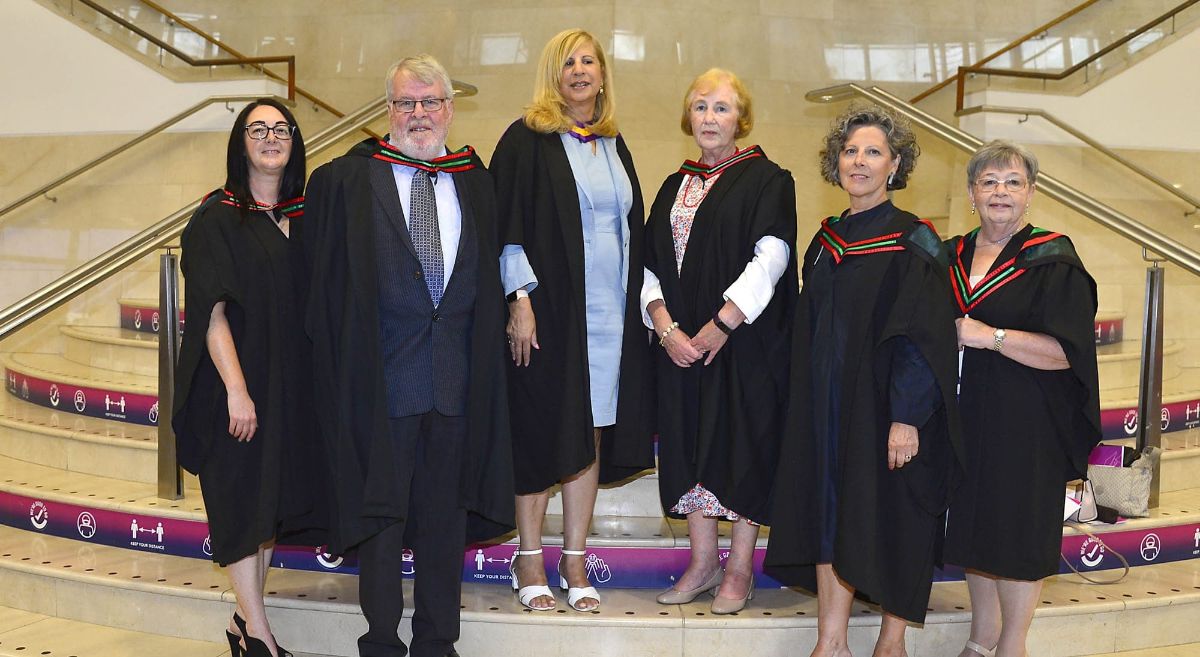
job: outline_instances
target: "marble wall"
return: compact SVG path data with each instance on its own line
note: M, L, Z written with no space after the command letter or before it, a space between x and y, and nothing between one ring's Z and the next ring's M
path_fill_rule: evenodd
M806 239L820 219L845 207L844 193L819 180L815 157L828 122L845 104L821 105L805 101L806 91L846 81L879 85L906 98L1075 5L1076 0L1015 0L1004 3L966 3L937 0L868 0L857 3L775 0L741 2L642 0L610 0L583 5L561 0L449 0L431 5L391 0L336 1L300 0L164 0L163 5L250 55L296 54L301 84L346 111L382 94L382 74L394 59L421 51L436 54L455 78L478 86L479 94L458 100L451 142L473 144L487 161L500 134L531 96L535 62L545 41L565 26L582 26L599 36L610 54L621 129L633 152L645 197L652 197L662 180L698 150L677 128L682 93L693 76L714 65L740 73L754 95L758 124L744 145L756 143L795 175L800 232ZM93 253L98 241L155 221L221 182L223 134L162 136L159 154L134 157L78 185L57 204L39 200L20 222L0 224L0 255L49 261ZM1140 317L1141 254L1128 242L1112 237L1045 198L1036 208L1035 222L1071 233L1104 285L1103 306ZM934 220L941 231L968 230L961 154L927 134L918 135L924 150L910 188L897 194L896 203ZM90 152L99 152L116 137L0 139L0 203ZM1082 149L1065 148L1043 155L1048 170L1116 204L1128 204L1142 216L1166 217L1171 202L1155 190L1141 190ZM1058 29L1063 34L1095 35L1138 23L1160 10L1156 4L1104 1L1092 13ZM1137 152L1153 166L1196 168L1193 153ZM952 88L922 103L924 110L951 119L953 108ZM296 112L304 128L326 125L330 117L301 102ZM110 4L148 20L146 9L133 0ZM71 237L55 236L50 226L77 225ZM313 162L314 166L357 140L357 135ZM1172 231L1186 232L1187 220L1171 216ZM1194 306L1194 285L1177 306Z

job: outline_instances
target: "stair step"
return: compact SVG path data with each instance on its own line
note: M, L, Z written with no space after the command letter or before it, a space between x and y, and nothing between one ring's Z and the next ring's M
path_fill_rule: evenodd
M45 466L92 475L109 476L147 483L157 482L157 428L65 413L22 401L10 395L0 395L0 455Z
M1121 342L1097 347L1097 361L1100 389L1102 393L1111 389L1124 388L1137 385L1140 377L1142 340L1125 340ZM1184 370L1183 344L1175 340L1165 340L1163 347L1163 377L1164 383L1180 376Z
M112 327L76 325L64 325L59 328L65 339L63 354L66 359L78 364L101 370L134 374L156 378L158 374L158 343L157 336L132 330Z
M73 362L60 355L33 353L0 353L0 363L6 371L6 387L9 393L24 400L63 412L122 421L142 425L155 425L158 418L157 377L109 371Z
M1163 434L1200 427L1200 367L1182 367L1178 376L1163 382L1161 425ZM1101 390L1100 400L1102 432L1105 439L1128 438L1136 433L1138 422L1137 410L1139 390L1136 385Z
M208 531L201 497L193 490L181 501L168 501L156 498L154 486L64 471L0 457L0 524L100 546L111 546L145 553L178 555L206 561ZM613 586L661 588L686 567L689 546L686 521L647 517L594 516L588 548L598 579ZM1158 542L1167 553L1142 560L1128 554L1131 563L1191 559L1192 532L1200 521L1200 487L1162 493L1159 506L1149 518L1132 520L1116 526L1096 526L1094 531L1108 533L1117 549L1138 551L1146 532L1158 532ZM507 566L516 544L512 535L506 543L464 553L464 580L469 581L507 581ZM353 558L341 562L302 546L284 546L277 552L277 561L288 568L330 572L357 572ZM561 515L548 515L543 534L548 567L553 564L563 543ZM1069 528L1064 534L1064 552L1077 551L1084 538ZM729 542L727 525L722 523L720 543L725 550ZM764 549L769 539L769 530L764 530L758 546ZM944 577L954 578L962 576L950 570Z
M816 602L811 596L786 589L760 589L748 609L733 616L712 616L705 598L683 606L656 605L653 591L600 588L604 604L594 613L581 614L562 608L548 614L524 611L507 586L467 583L463 587L462 637L457 645L459 653L494 656L562 653L565 645L597 645L604 655L804 654L815 642ZM76 621L190 639L211 640L228 622L234 596L223 573L209 563L169 556L141 554L0 527L0 604ZM1124 582L1103 587L1087 586L1073 576L1056 576L1046 582L1030 635L1030 654L1055 657L1200 641L1200 627L1193 621L1200 612L1200 577L1192 561L1135 568ZM357 605L357 580L350 575L273 570L267 582L267 611L278 639L289 648L330 655L355 655L355 638L366 629ZM944 654L946 645L961 645L969 631L970 607L963 582L935 583L925 628L908 633L910 655ZM877 610L855 603L851 622L850 649L868 655L881 619ZM407 615L400 634L410 634ZM406 595L411 596L411 582L404 583Z
M228 644L168 637L156 634L119 629L98 624L87 623L0 606L0 657L27 657L33 655L44 655L100 657L126 657L130 655L170 655L174 657L212 657L228 653Z
M159 299L130 297L118 299L119 313L119 326L124 329L150 334L157 333L159 326ZM180 301L179 313L180 317L180 329L184 327L186 314L182 304L183 295L181 288L179 297Z

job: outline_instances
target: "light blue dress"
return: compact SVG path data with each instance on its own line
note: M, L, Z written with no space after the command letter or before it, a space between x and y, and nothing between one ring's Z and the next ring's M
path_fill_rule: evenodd
M599 427L615 424L626 298L627 264L624 246L625 214L622 210L621 188L629 185L624 169L609 142L616 142L610 138L598 140L595 155L592 147L564 133L562 139L577 187L584 240L584 259L587 338L591 401L594 426Z
M629 234L625 219L633 204L632 185L617 152L615 138L604 138L585 144L564 133L561 138L576 183L584 243L585 307L591 406L594 428L615 425L629 265ZM521 288L531 292L537 285L537 279L521 246L509 244L504 247L500 260L501 274L506 294Z

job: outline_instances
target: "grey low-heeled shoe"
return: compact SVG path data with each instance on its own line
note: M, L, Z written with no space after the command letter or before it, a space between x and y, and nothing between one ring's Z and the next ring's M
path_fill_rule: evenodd
M726 615L735 613L741 611L746 605L748 601L753 599L755 588L755 581L752 575L747 595L740 599L731 599L718 597L719 591L714 592L714 599L711 608L712 613L718 615Z
M724 572L719 566L706 582L694 589L687 591L679 591L673 587L661 593L656 597L656 601L661 604L673 605L690 603L702 593L715 591L721 583L723 579Z

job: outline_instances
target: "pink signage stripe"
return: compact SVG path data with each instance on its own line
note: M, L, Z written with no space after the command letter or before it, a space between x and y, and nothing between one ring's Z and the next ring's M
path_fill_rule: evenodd
M0 524L31 532L113 547L210 560L207 523L51 501L0 491ZM1106 547L1085 536L1068 536L1062 540L1062 552L1079 570L1105 570L1119 565L1111 550L1118 551L1134 566L1200 558L1200 522L1192 521L1166 526L1113 531L1102 534ZM602 587L666 589L686 567L689 553L686 547L642 546L638 547L591 547L585 564L591 580ZM475 546L464 551L462 581L510 586L508 571L516 546L509 544ZM357 574L355 555L336 556L314 547L282 545L276 551L276 565L290 569ZM765 548L756 549L755 568L758 586L773 587L779 584L761 572ZM962 570L952 567L935 573L935 581L962 580ZM404 572L411 577L418 564L412 553L405 551ZM546 547L546 563L557 561L560 548ZM1065 563L1060 572L1070 572ZM728 552L721 550L723 560Z
M1162 433L1167 433L1200 427L1200 398L1164 404L1160 412L1159 421ZM1137 407L1123 408L1101 410L1101 426L1103 439L1116 439L1132 437L1137 434L1139 421Z
M157 396L102 389L57 382L32 376L6 368L6 390L12 395L25 401L66 413L152 426L157 424L159 410Z
M125 329L148 333L157 333L160 325L160 319L159 308L152 306L140 306L121 304L120 309L120 326ZM179 310L180 331L182 332L185 322L185 311Z

